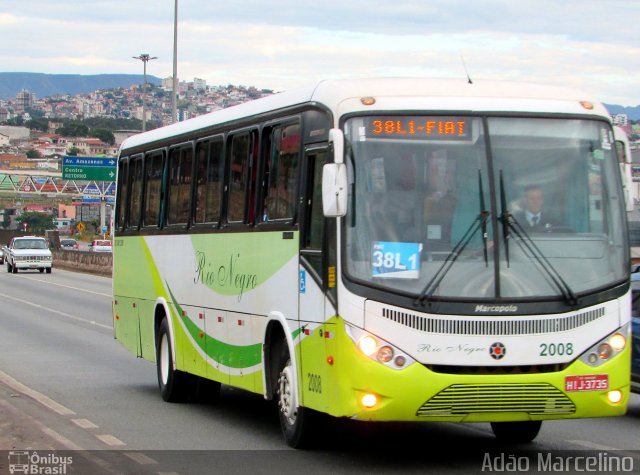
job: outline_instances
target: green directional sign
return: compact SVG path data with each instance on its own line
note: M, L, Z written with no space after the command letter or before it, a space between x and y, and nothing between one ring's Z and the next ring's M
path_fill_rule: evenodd
M84 180L107 181L115 181L116 172L114 167L90 167L68 166L63 166L62 171L62 179L75 180Z
M92 157L63 157L62 172L62 179L74 180L115 181L116 171L116 158Z

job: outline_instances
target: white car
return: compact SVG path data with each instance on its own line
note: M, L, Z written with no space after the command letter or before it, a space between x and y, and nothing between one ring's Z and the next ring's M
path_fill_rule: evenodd
M93 252L112 252L112 242L109 240L95 240L88 246L90 246L90 250Z
M49 249L48 242L45 238L33 236L23 236L21 237L14 237L6 248L5 257L8 272L16 273L20 270L27 270L31 269L43 272L51 273L52 269L52 254Z

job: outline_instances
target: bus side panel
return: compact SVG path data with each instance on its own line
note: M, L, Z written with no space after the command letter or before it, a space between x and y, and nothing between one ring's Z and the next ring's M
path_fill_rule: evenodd
M122 297L117 297L114 302L114 328L115 338L119 340L131 353L139 357L141 356L139 329L138 310L137 299Z
M114 261L113 286L114 302L114 329L115 337L130 351L135 354L151 361L155 361L155 339L153 323L153 312L152 308L158 294L157 273L142 237L115 237L113 255Z
M262 346L268 314L278 313L297 320L297 240L294 233L288 234L274 232L187 234L168 236L150 236L146 238L149 267L153 268L157 285L153 297L165 297L171 310L176 344L176 365L178 369L213 379L254 392L263 393L263 375Z

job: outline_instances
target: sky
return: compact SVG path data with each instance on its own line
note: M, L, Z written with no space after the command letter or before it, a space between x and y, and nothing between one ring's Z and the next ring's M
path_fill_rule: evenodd
M210 85L241 85L283 91L326 79L389 76L464 77L523 81L566 86L586 91L605 103L627 106L640 106L640 0L321 0L224 0L0 0L0 72L33 72L59 74L143 73L143 62L132 58L143 53L158 57L147 64L147 73L165 79L173 74L174 7L178 1L178 77L182 82L202 78Z

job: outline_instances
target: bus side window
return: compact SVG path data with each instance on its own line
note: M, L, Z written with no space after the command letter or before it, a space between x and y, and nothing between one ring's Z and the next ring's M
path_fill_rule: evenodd
M192 158L193 154L191 144L182 147L171 149L169 157L169 172L168 197L167 224L171 225L178 224L187 224L189 216L190 204L192 168Z
M128 186L127 187L128 179L128 159L121 159L118 166L118 176L117 197L116 220L116 226L118 230L123 230L125 223L125 214Z
M131 159L129 166L128 186L129 190L129 204L126 216L126 229L133 229L138 228L140 219L142 200L143 166L142 154Z
M212 223L219 222L222 199L223 175L224 160L223 157L223 143L222 136L198 143L196 155L195 200L194 213L194 222L199 224L202 223Z
M146 156L145 161L145 192L143 219L143 226L159 226L162 179L164 164L164 151L159 151Z
M326 221L323 213L322 200L322 169L326 159L326 150L307 154L307 195L304 224L302 248L302 254L312 268L316 271L319 278L323 278L322 265L322 257L323 239Z
M248 198L250 191L250 179L256 181L252 171L256 169L257 153L256 131L239 134L233 135L231 139L231 146L229 186L228 221L231 223L238 223L245 222L245 215L251 220L251 216L247 212L250 205Z
M300 132L300 125L296 123L282 126L276 126L267 131L268 136L265 151L265 163L263 171L262 188L263 201L261 208L261 217L263 221L281 220L285 219L292 220L295 214L297 189L297 173L299 164L301 139Z

